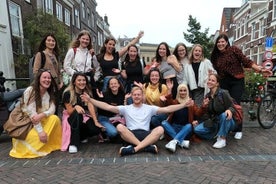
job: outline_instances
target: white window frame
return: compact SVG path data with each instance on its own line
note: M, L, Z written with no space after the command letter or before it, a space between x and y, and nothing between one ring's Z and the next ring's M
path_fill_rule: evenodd
M274 0L273 3L273 17L275 20L276 16L276 0Z
M87 7L87 16L88 26L91 27L91 21L92 23L91 16L91 12L90 8Z
M85 3L83 2L81 3L82 7L82 16L84 20L86 17Z
M64 21L67 26L70 26L71 24L71 17L70 19L71 14L70 10L69 10L65 8L64 13Z
M93 12L91 12L91 27L94 28L95 26L95 16Z
M22 23L21 8L20 6L10 1L9 2L9 7L10 17L11 27L12 35L18 37L22 37L23 39L23 28ZM16 10L17 11L13 11L13 9L11 8L15 8Z
M75 19L75 26L78 28L80 28L80 15L79 17L80 14L78 9L75 9L74 13Z
M251 38L252 40L256 39L255 35L256 31L256 24L254 21L251 25Z
M63 17L62 6L59 2L56 2L56 16L58 20L63 21Z
M53 14L53 0L45 0L44 9L46 13Z

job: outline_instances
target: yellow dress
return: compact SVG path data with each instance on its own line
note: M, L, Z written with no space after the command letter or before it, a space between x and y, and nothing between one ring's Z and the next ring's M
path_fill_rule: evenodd
M62 133L61 122L59 117L55 115L51 115L46 118L42 119L41 124L42 125L44 130L48 136L48 142L46 143L42 143L39 138L37 131L33 128L31 130L28 134L25 140L21 140L13 138L12 141L12 148L9 154L11 157L20 158L34 158L48 155L50 153L53 151L60 150L61 146Z

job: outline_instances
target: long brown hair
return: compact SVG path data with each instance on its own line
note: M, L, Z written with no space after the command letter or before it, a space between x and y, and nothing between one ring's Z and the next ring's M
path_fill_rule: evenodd
M40 80L41 76L44 72L48 72L50 74L51 78L51 82L50 86L47 90L47 91L49 94L50 98L50 102L54 102L55 104L55 94L57 91L57 85L55 81L50 72L50 71L44 69L40 69L35 76L33 83L31 84L32 88L32 90L30 94L30 98L27 100L29 101L24 103L29 104L34 101L35 101L36 105L36 111L38 111L38 109L42 108L42 99L40 93Z

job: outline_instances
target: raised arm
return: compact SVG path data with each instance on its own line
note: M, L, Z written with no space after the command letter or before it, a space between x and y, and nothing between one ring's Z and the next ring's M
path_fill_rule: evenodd
M140 31L137 37L136 37L124 47L119 51L118 50L119 56L120 57L122 57L127 51L129 46L132 45L136 44L139 40L144 34L144 32L142 31Z
M104 102L99 101L92 98L89 98L91 97L87 94L85 92L82 96L81 94L81 98L84 102L91 103L95 106L97 107L105 110L108 111L118 114L119 112L119 108L116 106L110 105Z
M188 107L194 104L194 101L191 99L189 100L185 103L178 104L174 105L170 105L165 107L160 107L157 111L158 114L167 113L175 112L176 111L185 107Z

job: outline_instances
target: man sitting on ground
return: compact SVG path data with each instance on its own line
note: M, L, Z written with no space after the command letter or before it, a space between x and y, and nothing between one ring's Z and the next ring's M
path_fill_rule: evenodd
M131 92L131 96L133 101L133 104L125 106L113 106L108 104L91 98L86 94L82 94L82 100L86 102L94 104L96 107L101 108L114 113L118 113L124 116L126 121L126 126L118 124L116 128L122 139L131 144L125 147L121 147L119 153L121 156L133 154L141 150L148 152L154 153L158 153L158 148L154 143L158 141L160 137L165 132L161 125L157 127L150 131L150 121L152 116L161 113L170 113L185 107L192 105L194 103L191 99L186 103L179 104L175 105L171 105L166 107L160 107L149 105L143 103L144 99L143 90L139 87L134 87Z

